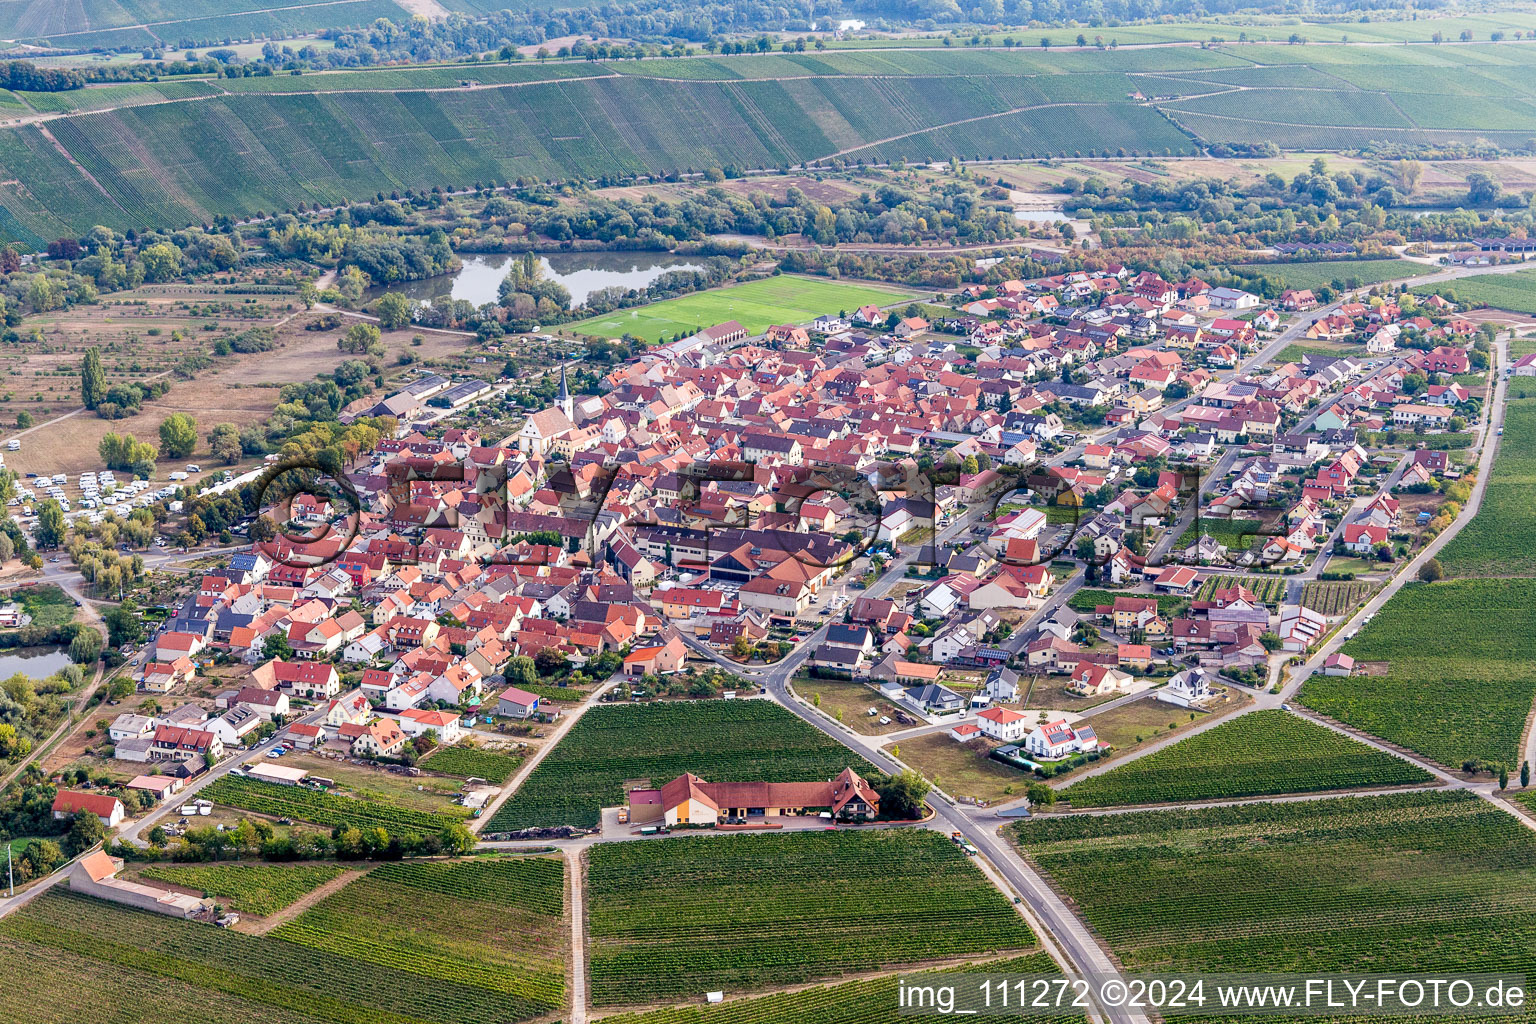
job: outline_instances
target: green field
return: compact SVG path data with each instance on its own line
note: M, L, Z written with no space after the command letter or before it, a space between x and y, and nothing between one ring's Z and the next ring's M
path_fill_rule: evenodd
M1373 284L1432 272L1432 268L1404 259L1389 258L1292 263L1232 265L1229 270L1249 276L1257 275L1273 281L1281 288L1314 289L1329 285L1337 289L1363 287Z
M1409 763L1278 708L1249 713L1095 777L1084 778L1061 793L1075 808L1209 800L1424 783L1432 780L1432 775Z
M509 779L523 759L518 757L462 745L438 749L421 763L421 767L430 771L467 778L473 776L483 778L490 783L500 785Z
M570 932L564 921L564 861L558 858L526 858L465 862L411 862L383 865L274 930L273 937L327 955L380 964L397 964L418 975L448 984L468 984L495 994L508 1021L559 1010L564 1001L564 959Z
M718 989L737 992L932 960L1035 947L1035 936L1011 904L947 837L926 828L743 835L724 840L696 837L592 846L587 877L590 988L595 1005L638 1003Z
M1466 306L1483 305L1536 315L1536 268L1529 268L1509 273L1476 275L1440 284L1413 289L1420 294L1437 293Z
M17 588L9 593L7 600L18 600L24 612L31 617L30 626L51 629L72 622L75 612L75 601L58 586L47 584L38 586Z
M1339 677L1312 675L1301 690L1300 702L1330 717L1417 752L1447 766L1458 767L1467 759L1481 759L1517 766L1520 762L1519 739L1536 691L1530 664L1536 656L1536 579L1469 579L1404 586L1343 650L1360 662L1389 662L1388 674Z
M588 827L598 824L601 807L623 802L625 781L642 778L659 786L688 770L709 781L804 781L827 779L850 766L868 776L872 770L853 753L776 704L755 700L601 706L589 710L532 772L515 795L500 808L484 828L486 833L565 824Z
M783 1024L790 1021L805 1024L882 1024L892 1019L891 1007L898 1005L897 976L889 975L880 978L809 987L794 991L725 1001L715 1005L692 1003L647 1012L618 1014L602 1018L605 1024ZM1057 975L1060 969L1048 953L1040 952L1019 957L968 964L945 969L945 973L978 972L1009 974ZM1048 1021L1081 1023L1085 1017L1013 1010L1008 1019L1019 1024L1041 1024ZM918 1015L911 1019L936 1021L947 1018L936 1015ZM910 971L902 976L910 980L913 976Z
M1536 399L1516 399L1507 402L1504 429L1478 514L1449 541L1438 556L1448 577L1527 576L1536 574L1536 444Z
M344 827L361 829L384 828L395 836L413 833L424 835L435 834L449 825L463 821L464 814L449 815L425 812L374 800L357 799L332 793L225 775L204 789L201 795L224 806L275 817L289 817L328 827Z
M247 864L181 865L150 864L139 872L145 877L200 890L207 896L228 904L236 910L261 916L267 916L290 905L301 897L340 875L344 869L334 865L251 865Z
M1074 610L1082 614L1092 615L1096 607L1103 605L1112 605L1116 597L1125 596L1143 598L1155 595L1126 593L1084 588L1074 592L1068 600L1068 605ZM1175 617L1189 607L1189 598L1170 595L1156 595L1159 613L1166 617Z
M756 336L773 324L808 322L823 314L854 310L866 304L885 306L915 297L915 292L789 275L780 275L606 314L570 325L567 329L582 333L616 337L626 333L649 340L667 341L675 334L688 335L713 325L735 319Z
M357 907L353 933L340 922L313 944L295 927L326 900L288 926L298 938L253 935L133 909L55 888L0 922L0 976L27 979L27 985L0 985L0 1019L106 1024L186 1019L234 1024L364 1024L422 1022L433 1024L502 1024L549 1012L560 1000L547 992L564 990L559 973L550 978L541 965L561 954L560 937L545 929L546 947L525 957L503 949L468 941L482 920L494 935L516 922L550 919L545 898L537 914L521 910L524 895L500 879L496 861L465 865L390 865L381 872L409 872L419 868L474 868L471 884L444 889L398 881L390 903ZM510 989L543 978L547 994L537 999ZM541 891L560 891L556 881L541 883ZM505 935L510 948L519 944L519 936ZM465 910L445 917L441 907ZM447 948L452 954L433 956L431 950Z
M1413 972L1418 971L1481 971L1529 974L1536 965L1528 939L1536 932L1536 838L1514 816L1469 792L1456 791L1031 820L1009 828L1014 841L1051 877L1129 971Z
M1358 346L1335 345L1323 343L1297 344L1293 343L1285 346L1274 358L1271 362L1276 365L1288 362L1300 363L1307 355L1329 358L1337 358L1347 355L1361 355L1364 349Z

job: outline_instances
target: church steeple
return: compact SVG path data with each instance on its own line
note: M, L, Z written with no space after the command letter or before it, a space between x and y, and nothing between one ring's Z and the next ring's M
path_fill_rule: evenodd
M562 362L561 367L559 392L557 398L557 404L567 418L574 422L574 403L567 384L565 363Z

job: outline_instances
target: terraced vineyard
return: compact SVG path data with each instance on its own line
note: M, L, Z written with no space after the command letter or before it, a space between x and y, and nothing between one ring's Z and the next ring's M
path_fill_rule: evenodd
M525 177L570 179L734 167L764 169L842 157L857 160L1194 153L1199 141L1271 141L1290 148L1350 148L1363 138L1412 144L1483 137L1518 150L1536 128L1530 49L1484 45L1440 49L1333 47L1160 48L1098 52L873 49L612 63L463 64L183 83L146 83L37 98L47 110L99 109L48 121L0 130L0 181L27 183L0 187L0 232L33 244L101 224L117 228L183 225L409 189L453 187ZM184 24L221 36L260 36L319 16L404 21L390 0L350 0L337 4L208 17ZM105 26L86 35L68 37L69 46L155 44L147 30ZM1380 261L1340 268L1346 275L1396 277L1402 268ZM1331 269L1317 264L1275 269L1294 285ZM1126 97L1142 88L1169 98L1147 106ZM16 34L42 32L46 19L36 18Z
M1371 583L1351 579L1351 581L1310 581L1303 584L1301 604L1330 617L1345 615L1365 601L1373 587Z
M266 917L290 905L303 896L340 875L344 869L332 864L285 865L281 866L240 864L186 865L150 864L141 869L140 874L146 877L202 891L207 896L229 904L236 910Z
M1081 149L1190 152L1193 144L1154 112L1119 101L1052 109L1052 117L1007 114L1042 102L1042 95L1028 77L985 74L872 78L841 75L780 80L672 81L648 76L608 74L595 66L595 78L508 84L497 88L425 91L247 92L188 102L150 103L55 119L47 127L68 153L49 152L40 127L31 125L0 132L0 180L20 179L72 197L67 206L21 190L0 191L0 200L23 231L44 239L60 220L83 231L96 222L120 228L207 221L216 215L292 209L301 201L324 205L377 192L531 177L582 178L719 166L774 167L829 157L899 135L918 135L969 118L994 114L1002 119L982 137L1008 140L1003 152L1066 153ZM911 143L911 152L974 154L980 141L972 130L959 127ZM48 175L26 174L6 157L18 149L47 164ZM239 162L209 159L210 145L242 153ZM144 137L158 140L151 150L133 144Z
M593 708L580 719L485 826L486 833L565 824L588 827L598 824L600 808L621 803L626 780L648 779L658 786L689 770L710 781L803 781L829 778L850 766L866 774L874 770L833 740L773 703L757 700L643 704Z
M438 749L421 763L421 767L429 771L462 777L480 777L490 783L499 785L507 781L522 761L521 757L461 745Z
M1273 606L1277 605L1283 600L1286 590L1286 581L1280 576L1258 576L1214 575L1206 578L1196 593L1195 601L1211 601L1215 591L1240 585L1248 588L1260 602Z
M1425 783L1434 777L1416 766L1280 709L1266 709L1244 715L1098 776L1084 778L1061 793L1076 808L1169 802L1183 802Z
M1388 662L1388 673L1335 677L1314 674L1304 685L1299 702L1335 719L1415 751L1442 764L1458 767L1468 758L1519 765L1519 739L1536 694L1530 663L1536 656L1536 579L1468 579L1403 587L1343 650L1360 662Z
M402 24L410 19L410 11L389 0L301 0L282 6L239 0L181 0L171 5L155 0L78 0L70 4L8 3L0 6L0 34L7 38L50 40L52 45L83 50L90 48L189 47L227 43L232 39L279 38L330 28L368 25L380 17Z
M351 827L362 829L382 827L397 835L412 832L423 835L434 834L449 825L463 820L463 815L453 816L423 812L373 801L361 800L313 790L225 775L204 789L200 795L221 805L275 817L289 817L328 827Z
M782 1024L788 1020L802 1024L885 1024L892 1019L890 1007L897 1006L896 977L888 977L806 988L797 991L729 1001L722 1004L686 1005L640 1013L611 1015L602 1019L609 1024ZM1043 952L949 969L958 972L1054 975L1060 970L1048 954ZM1018 1011L1008 1018L1021 1024L1043 1024L1048 1021L1083 1021L1083 1017L1038 1015ZM916 1015L918 1020L938 1020L937 1016Z
M557 858L533 857L506 860L385 864L272 932L274 937L325 955L391 967L448 985L467 985L485 992L500 1005L503 1020L517 1020L550 1012L563 1005L565 957L569 933L563 922L564 860Z
M0 1008L9 1020L46 1019L137 1024L167 1019L153 1015L155 1006L186 1012L193 1020L349 1024L415 1021L437 1024L501 1024L534 1015L524 1009L546 1003L488 986L506 979L490 978L483 962L456 960L448 965L408 958L363 942L346 952L322 950L271 936L256 936L130 908L55 888L0 922L0 971L8 978L27 977L29 985L0 985ZM419 929L413 939L418 946L459 941L460 921L442 922L421 904L451 905L444 899L424 900L418 892L416 903L394 911ZM64 1011L50 1018L38 1014L50 1001ZM368 920L371 935L392 923ZM117 1003L107 1000L126 991L132 993Z
M1059 885L1129 971L1241 971L1494 972L1529 975L1536 968L1531 939L1536 933L1536 837L1510 814L1468 792L1450 791L1213 808L1035 819L1010 826L1010 837Z
M723 841L703 837L602 844L590 848L587 884L591 995L594 1005L639 1003L716 989L737 992L904 964L1035 946L1035 937L1012 905L949 839L926 828L742 835Z

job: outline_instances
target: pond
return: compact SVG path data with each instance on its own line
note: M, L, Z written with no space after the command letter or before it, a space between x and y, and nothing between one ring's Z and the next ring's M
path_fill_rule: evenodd
M538 258L546 278L558 282L570 292L572 307L582 305L593 292L608 287L643 288L671 270L702 270L702 265L690 262L685 258L657 252L540 253ZM403 292L408 298L429 302L434 298L445 295L479 305L497 300L499 287L516 255L508 254L466 255L458 273L371 289L374 298L387 290Z
M35 679L44 679L66 667L71 661L65 649L54 647L36 647L32 648L13 648L0 653L0 679L5 679L20 673Z
M1014 214L1015 220L1019 222L1042 223L1062 223L1070 220L1069 216L1061 210L1055 210L1015 209Z
M1503 215L1505 211L1498 209L1490 211L1475 207L1432 206L1428 207L1403 207L1394 212L1404 212L1416 218L1431 215L1440 215L1460 212L1478 215L1486 215L1495 217Z
M1014 205L1014 217L1017 222L1040 223L1063 223L1071 219L1061 208L1059 198L1053 195L1015 190L1010 190L1010 200Z

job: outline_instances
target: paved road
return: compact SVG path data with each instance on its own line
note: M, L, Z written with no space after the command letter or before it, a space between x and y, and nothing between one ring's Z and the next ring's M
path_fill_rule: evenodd
M1148 565L1160 565L1176 542L1193 524L1211 489L1225 478L1241 454L1241 449L1236 446L1229 446L1218 461L1202 477L1198 491L1193 500L1189 500L1175 523L1165 530L1163 535L1148 553Z
M179 816L180 808L193 799L207 786L235 769L264 758L267 751L280 744L280 731L272 737L226 758L187 786L170 801L153 809L119 832L119 839L142 848L150 845L144 835L169 816ZM316 724L323 718L327 704L323 703L291 724Z
M1027 904L1077 970L1114 977L1119 972L1084 923L1080 921L1018 853L998 834L996 823L977 820L949 802L948 798L936 791L930 801L936 813L931 827L960 832L990 861ZM799 698L790 681L826 632L825 624L780 661L748 673L779 703L812 726L846 746L888 774L907 768L880 748L890 737L863 737ZM879 597L902 578L903 563L912 557L910 552L869 588L866 596ZM721 657L703 643L686 636L695 650L739 673L742 667ZM1056 592L1036 616L1069 597L1082 580L1080 575ZM1117 1024L1142 1024L1146 1017L1123 1010L1113 1010L1108 1017ZM963 529L969 516L952 525L951 530Z
M615 675L596 688L580 705L562 714L559 723L533 754L527 758L493 801L487 805L481 815L468 825L472 832L480 832L499 809L521 786L534 769L584 714L594 706L622 677Z
M935 812L933 827L959 832L979 849L1031 908L1077 970L1118 977L1118 969L1087 928L999 833L995 823L978 821L948 801L948 797L936 791L929 801ZM881 750L882 737L865 738L854 733L797 697L788 681L809 650L805 646L778 664L765 682L771 695L794 714L860 755L889 775L906 767ZM1119 1024L1141 1024L1146 1017L1121 1009L1110 1009L1107 1018Z

